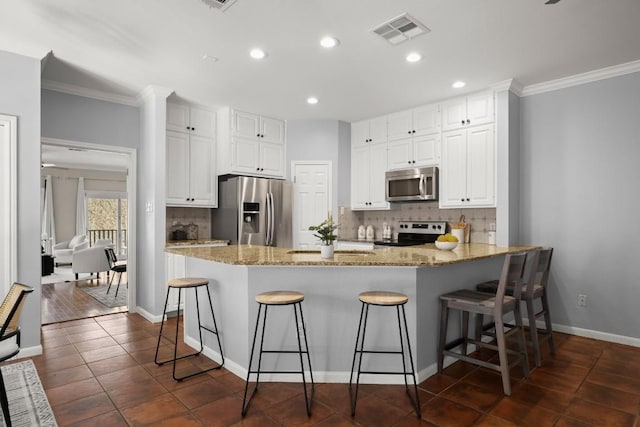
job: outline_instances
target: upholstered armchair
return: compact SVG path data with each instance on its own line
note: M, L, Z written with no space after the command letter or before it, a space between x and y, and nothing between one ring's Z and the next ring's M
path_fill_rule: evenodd
M61 242L53 246L53 254L55 258L56 266L60 264L72 262L72 254L76 251L88 248L89 246L89 242L86 235L76 235L70 240Z
M107 256L104 250L113 246L110 240L106 239L100 239L95 241L94 246L89 248L74 251L72 255L72 271L75 275L76 281L78 278L78 273L91 273L109 272L111 267Z

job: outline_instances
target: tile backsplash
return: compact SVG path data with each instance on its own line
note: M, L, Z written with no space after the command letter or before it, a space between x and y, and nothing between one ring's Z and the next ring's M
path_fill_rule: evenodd
M198 238L203 239L211 238L211 217L209 208L177 207L166 207L166 236L167 240L172 240L170 235L175 225L188 225L191 223L198 225Z
M488 243L489 223L496 223L496 208L439 209L437 202L417 202L415 203L395 203L392 210L370 211L353 211L348 207L340 208L340 212L345 212L338 217L339 229L339 236L345 239L356 239L359 225L370 225L374 227L376 239L382 239L382 229L384 221L390 225L393 233L399 232L399 221L446 221L450 223L457 223L463 214L465 218L465 222L470 224L470 241L477 243Z

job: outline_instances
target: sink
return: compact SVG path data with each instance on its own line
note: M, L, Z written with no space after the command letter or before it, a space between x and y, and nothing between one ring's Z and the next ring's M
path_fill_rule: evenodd
M334 254L342 256L366 256L375 255L374 251L368 250L334 250ZM305 250L301 249L299 250L292 250L286 252L289 254L320 254L320 250Z

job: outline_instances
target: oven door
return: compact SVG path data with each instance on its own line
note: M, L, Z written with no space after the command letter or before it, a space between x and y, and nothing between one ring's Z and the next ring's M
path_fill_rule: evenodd
M397 171L390 171L386 172L385 187L385 192L386 200L390 202L403 201L437 200L437 167L430 167L426 168L416 168Z

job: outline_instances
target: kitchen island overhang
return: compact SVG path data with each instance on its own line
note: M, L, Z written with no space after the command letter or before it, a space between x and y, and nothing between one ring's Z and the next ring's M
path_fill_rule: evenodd
M184 256L186 275L209 278L227 369L244 379L246 375L258 306L254 298L258 293L282 289L299 291L306 295L303 304L314 376L320 382L348 382L361 306L358 297L359 293L372 290L389 290L406 294L409 298L406 308L409 331L419 382L436 373L436 365L439 318L439 295L460 288L473 289L477 283L498 278L505 254L534 250L536 246L499 247L482 244L460 245L455 251L439 251L431 244L416 247L376 249L370 253L359 251L338 252L332 260L322 259L319 253L302 253L290 249L258 246L235 246L211 248L166 248L167 253ZM396 313L390 310L371 310L365 345L384 350L399 346ZM269 334L265 338L265 348L295 348L295 321L290 310L274 310L269 312ZM199 347L197 323L193 293L188 293L185 303L185 342L194 347ZM403 366L399 355L387 355L363 359L363 370L366 363L368 370L389 370L390 366ZM281 355L263 359L263 370L295 369L299 363L295 358ZM362 377L361 382L399 384L404 383L402 376L381 376ZM204 336L205 354L215 360L220 360L213 338ZM265 375L265 381L297 381L300 377L285 375Z

